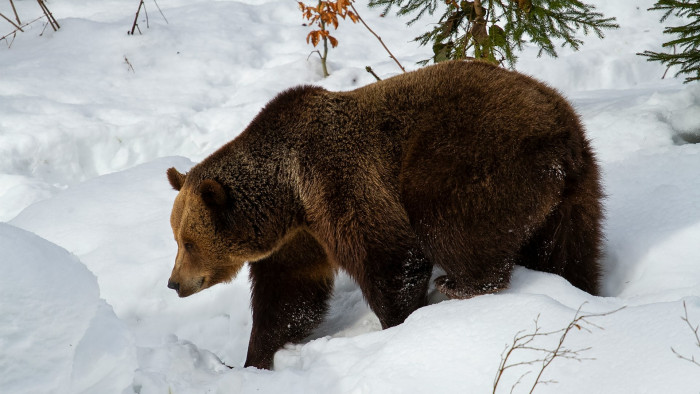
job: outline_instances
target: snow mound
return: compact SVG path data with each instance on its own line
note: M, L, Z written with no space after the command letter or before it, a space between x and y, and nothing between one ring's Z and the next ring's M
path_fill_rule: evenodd
M168 220L175 195L163 173L172 165L183 171L237 135L273 95L293 85L316 84L331 90L349 90L375 81L365 69L369 64L382 79L401 72L363 25L344 22L332 33L341 43L329 53L330 78L321 79L319 58L304 40L309 31L295 2L276 0L170 0L161 4L167 23L148 0L149 29L143 11L139 23L144 34L127 36L138 2L134 0L54 1L49 6L63 27L57 33L37 22L16 36L11 48L0 47L0 218L37 235L0 224L0 394L11 393L338 393L491 393L501 352L517 332L531 330L538 315L541 330L558 330L570 322L578 307L595 314L626 306L624 310L593 321L605 330L576 330L564 345L592 349L583 355L596 360L556 360L543 376L560 383L537 387L537 393L696 393L700 380L697 366L674 355L671 348L688 357L700 357L691 328L682 320L684 302L692 325L700 323L700 179L696 173L700 158L700 85L683 83L662 65L635 55L643 50L662 50L664 24L657 22L662 13L646 11L656 0L622 1L590 0L607 16L617 16L620 29L607 32L605 41L589 35L578 53L562 48L558 59L537 56L537 48L527 44L517 67L568 95L585 124L601 165L606 195L604 298L584 294L560 277L518 268L508 290L500 294L431 305L416 311L404 324L383 331L353 280L339 274L327 319L304 343L289 345L276 354L274 372L243 368L251 326L247 269L232 281L183 300L165 286L177 251ZM429 28L429 18L406 27L408 20L356 3L359 12L408 70L433 54L430 48L411 40ZM504 375L499 393L507 392L522 374L531 371L513 392L527 392L535 374L525 364ZM17 1L18 12L25 21L41 14L36 2ZM514 356L513 362L530 362L538 355L524 352ZM8 3L0 1L0 13L11 15ZM539 345L551 348L558 338L549 338Z
M11 223L19 227L33 232L65 248L76 255L97 277L102 297L120 312L125 294L134 295L136 304L144 305L152 299L146 294L139 294L138 284L142 280L147 282L143 286L152 296L156 281L163 282L167 280L173 259L168 253L154 273L151 268L159 265L150 263L164 256L161 250L152 248L154 244L173 245L168 219L173 200L176 194L168 183L165 172L168 167L175 166L185 172L193 163L185 158L165 158L124 171L95 178L61 192L53 198L39 202L22 211ZM170 292L162 283L163 293ZM133 243L136 249L124 247Z
M130 334L124 324L117 319L111 307L100 298L96 278L80 261L65 250L33 234L0 222L0 250L4 251L0 266L3 273L0 277L0 359L0 393L49 393L120 392L130 385L136 365L135 352Z
M520 269L516 271L515 286L519 288L524 281L536 286L525 285L528 294L516 293L482 296L466 301L447 301L417 310L401 326L351 337L324 337L299 345L289 345L275 355L275 372L236 368L210 382L219 392L312 393L437 393L492 392L502 351L512 344L514 336L534 332L536 318L541 333L555 331L567 326L584 300L583 314L601 314L618 309L624 303L618 299L597 298L581 292L572 295L571 286L557 276ZM537 393L630 393L653 392L649 387L664 387L668 392L679 393L700 384L700 375L691 363L679 359L670 351L669 345L687 355L692 353L692 334L679 318L684 313L680 303L628 307L606 316L593 317L587 320L599 327L588 326L592 331L574 329L566 339L565 348L582 349L579 361L563 358L556 359L543 374L543 380L555 380L560 383L537 386ZM515 392L528 392L541 365L534 363L508 369L503 375L497 392L508 392L523 374L527 373ZM512 353L511 364L526 363L542 356L541 352L522 349ZM533 346L551 350L555 348L561 335L549 335L537 339ZM696 314L700 305L696 298L688 298L689 313Z

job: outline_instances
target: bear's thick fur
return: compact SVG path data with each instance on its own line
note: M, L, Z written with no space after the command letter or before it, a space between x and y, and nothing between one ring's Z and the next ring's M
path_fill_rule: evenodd
M402 323L411 312L424 305L433 265L441 267L447 274L435 280L438 289L452 298L465 298L506 288L514 264L561 275L573 285L594 295L598 291L601 199L598 168L578 117L570 105L554 90L526 76L481 62L447 62L390 78L349 92L330 92L318 87L303 86L285 91L269 102L242 134L183 175L173 168L168 170L169 181L178 192L171 219L179 253L168 285L184 297L234 277L246 260L250 263L253 323L246 365L270 369L274 354L283 344L302 340L322 321L332 292L335 270L342 269L357 281L367 301L385 328Z

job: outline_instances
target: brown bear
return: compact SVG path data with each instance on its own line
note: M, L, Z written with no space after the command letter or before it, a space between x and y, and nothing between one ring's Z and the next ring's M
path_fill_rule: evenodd
M171 167L167 173L171 185L178 191L170 221L179 248L169 284L182 298L235 277L245 262L249 262L252 297L253 324L245 367L271 368L274 353L286 343L302 341L324 318L337 269L344 269L359 285L365 298L384 328L402 323L409 314L426 303L426 293L434 264L447 273L436 279L436 287L451 298L466 298L505 289L514 264L561 275L577 287L594 295L598 291L601 205L598 167L578 117L570 105L556 91L527 76L481 62L444 62L347 92L329 92L319 87L303 86L287 90L271 100L241 134L183 175Z

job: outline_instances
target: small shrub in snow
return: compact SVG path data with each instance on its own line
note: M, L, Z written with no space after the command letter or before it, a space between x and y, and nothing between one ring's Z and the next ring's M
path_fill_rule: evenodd
M534 372L537 374L528 393L533 393L536 387L541 384L557 383L553 380L543 380L543 374L545 370L556 358L580 361L595 359L581 356L591 347L575 349L565 347L564 342L572 329L584 330L590 333L592 328L604 329L588 320L592 318L606 316L619 311L624 307L605 313L589 314L581 314L582 304L567 327L554 331L542 332L539 323L539 316L534 320L535 327L533 333L527 333L523 330L515 334L512 344L506 348L502 354L498 371L494 381L492 394L496 394L504 372L511 368L526 366L539 365L539 369L535 371L530 370L522 374L511 388L510 393L514 391L515 387L521 383L526 376ZM514 362L510 358L514 352L519 350L534 351L537 355L534 360ZM547 338L551 338L560 336L553 350L540 343Z
M8 46L11 46L12 42L18 31L19 32L24 32L24 28L33 23L45 17L48 22L46 26L50 25L55 32L60 28L60 26L48 8L43 0L36 0L43 13L43 15L28 22L22 22L14 4L13 0L9 0L10 4L12 8L15 19L14 21L0 12L0 17L9 23L14 27L13 31L1 37L0 36L0 41L5 40L8 42ZM12 41L7 40L12 36Z
M690 321L688 315L687 306L684 300L683 304L684 310L684 316L681 318L687 325L693 333L696 347L700 350L700 335L699 333L700 329L700 325L693 325ZM700 367L700 361L696 360L694 355L687 356L680 353L673 348L671 348L672 352L679 358L690 362Z
M147 28L149 28L149 21L145 3L144 0L140 0L131 30L126 33L129 35L133 35L138 28L139 34L141 34L140 28L138 24L138 20L141 10L143 9L145 17ZM154 4L155 4L159 12L165 21L167 23L168 23L167 19L160 8L156 0L154 0Z
M305 19L309 20L311 25L314 25L319 28L310 32L307 36L306 41L316 47L322 40L323 44L323 53L316 51L320 55L324 78L329 76L327 68L328 41L335 48L338 44L337 38L331 36L326 27L332 24L336 30L338 26L338 16L344 19L347 17L354 23L361 22L370 33L376 37L385 50L404 73L405 69L387 47L379 35L367 25L367 24L360 16L353 4L353 0L346 0L326 1L320 0L317 7L308 6L301 2L298 3ZM381 80L368 65L367 69L377 80Z
M338 41L335 37L331 36L327 28L330 24L337 30L339 23L339 17L343 19L348 18L355 24L359 19L356 13L347 9L352 6L350 0L320 0L316 6L308 6L301 2L299 4L303 17L308 20L310 25L317 27L307 35L306 41L316 47L321 41L323 44L323 53L318 52L321 59L324 77L330 76L327 69L328 41L332 47L338 46Z

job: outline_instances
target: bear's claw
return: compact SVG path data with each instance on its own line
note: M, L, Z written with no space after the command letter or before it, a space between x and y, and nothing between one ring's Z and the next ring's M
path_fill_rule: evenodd
M446 275L442 275L444 276L437 277L434 281L437 290L446 296L451 299L468 299L473 297L477 295L467 289L458 289L455 281L451 279Z
M458 286L456 282L448 277L447 275L442 275L444 276L437 277L434 281L437 290L446 296L451 299L468 299L476 296L495 293L503 289L503 286L496 285L489 283L477 288L470 286Z

